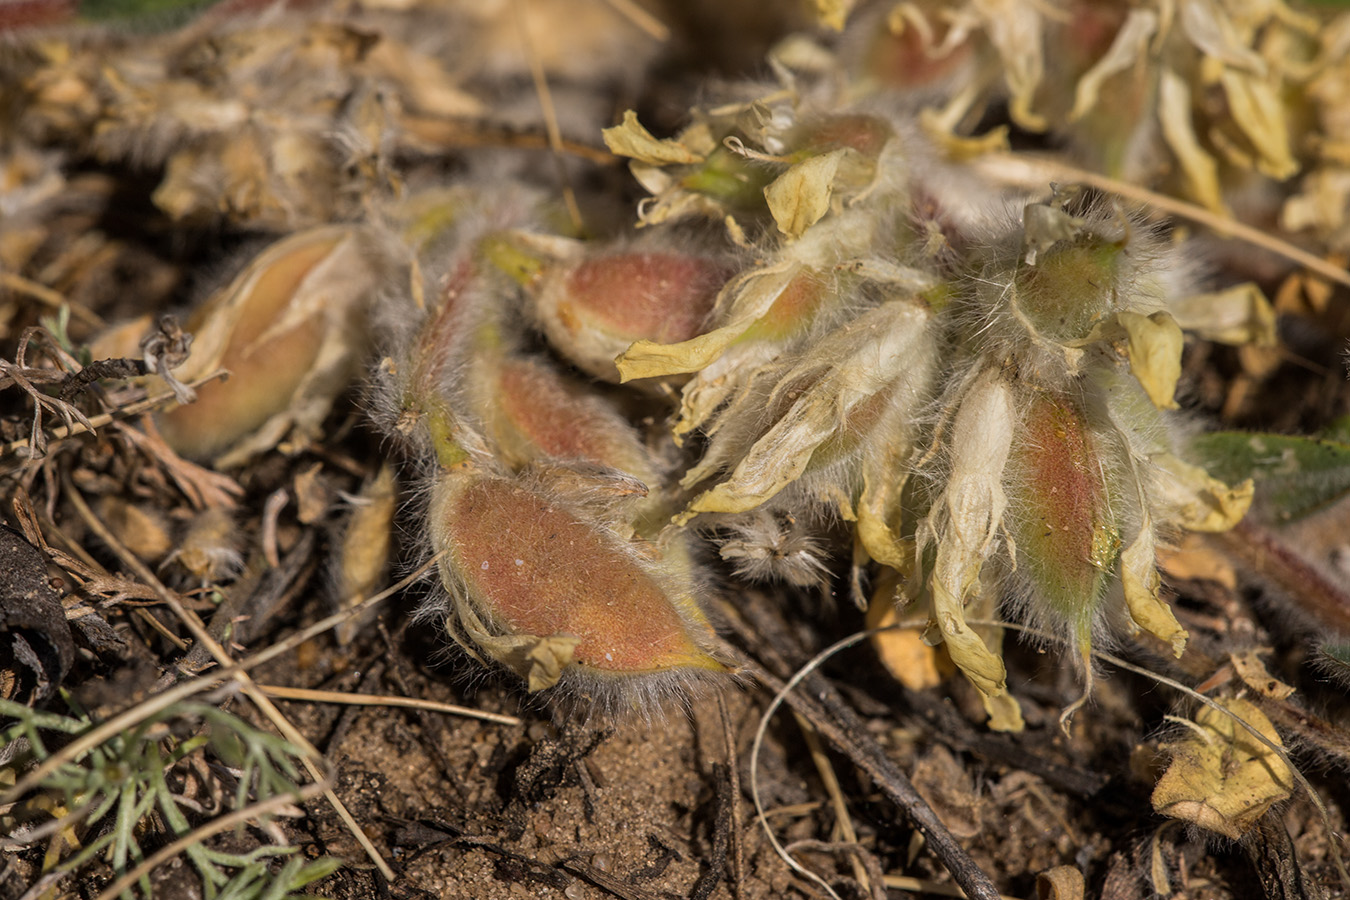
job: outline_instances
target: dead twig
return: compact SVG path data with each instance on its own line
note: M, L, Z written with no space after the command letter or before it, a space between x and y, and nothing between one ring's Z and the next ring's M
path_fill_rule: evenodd
M68 476L64 481L65 495L81 512L99 538L144 582L154 589L199 642L205 645L219 664L228 667L235 664L225 649L209 632L195 612L185 607L178 596L171 591L95 517ZM240 670L233 676L239 683L241 689L268 718L285 738L303 751L300 761L316 783L326 783L326 775L321 772L316 761L323 758L314 747L259 689L246 672ZM324 787L323 795L385 878L392 881L394 873L343 803L330 788Z
M831 655L866 638L872 632L861 632L839 642L823 651L785 683L731 645L724 643L720 649L746 672L775 694L756 739L751 758L752 792L757 790L757 755L767 719L784 701L872 779L888 798L902 809L955 880L972 900L997 900L999 894L991 881L945 827L935 812L919 794L907 778L872 739L861 721L839 701L828 712L811 698L834 692L825 679L815 674L815 668ZM808 684L808 691L798 692L793 690L800 683ZM770 833L770 841L777 845L776 838Z

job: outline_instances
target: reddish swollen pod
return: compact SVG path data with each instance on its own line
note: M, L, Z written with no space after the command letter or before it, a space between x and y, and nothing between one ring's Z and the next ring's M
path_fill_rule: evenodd
M723 262L701 256L662 251L633 251L591 256L545 268L532 290L536 314L551 344L583 370L606 381L617 382L621 379L614 360L636 341L645 340L663 344L677 343L698 336L706 327L717 296L732 272Z
M584 689L603 693L606 679L724 670L707 650L713 632L695 597L692 579L676 554L662 557L653 545L631 542L595 521L544 484L486 474L467 464L445 470L434 485L429 512L429 533L434 551L443 552L439 568L449 595L450 631L467 649L493 659L525 678L532 691L552 687L565 677L591 679Z
M654 488L659 477L649 453L631 424L607 400L577 378L570 377L543 359L510 355L491 367L490 378L484 379L482 403L485 430L503 462L516 468L542 459L593 462L631 475Z
M1046 392L1035 395L1014 439L1005 472L1009 507L1003 525L1015 542L1017 575L1025 583L1030 609L1036 615L1066 628L1079 648L1087 648L1092 626L1106 593L1116 579L1115 569L1121 543L1114 495L1119 492L1110 474L1117 469L1101 436L1091 428L1080 404L1067 395Z

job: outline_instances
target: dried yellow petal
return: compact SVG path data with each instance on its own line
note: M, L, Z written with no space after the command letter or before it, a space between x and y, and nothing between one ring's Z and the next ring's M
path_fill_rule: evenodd
M1156 407L1164 409L1179 408L1174 398L1176 385L1181 373L1181 356L1184 340L1181 328L1169 313L1160 311L1148 316L1122 310L1116 318L1125 330L1128 338L1127 350L1131 371Z
M780 231L792 237L799 237L812 225L823 217L829 210L835 177L845 156L857 152L846 148L840 148L808 159L791 167L766 187L764 193L771 213Z
M1156 543L1151 519L1145 511L1140 533L1121 554L1120 569L1126 603L1131 619L1139 628L1169 644L1178 659L1183 653L1189 635L1179 623L1170 607L1160 596L1161 580L1156 567Z
M1195 717L1195 724L1187 738L1167 746L1173 761L1156 786L1151 799L1156 812L1186 821L1235 840L1241 839L1271 806L1290 797L1293 782L1292 774L1280 755L1250 734L1234 717L1245 721L1277 747L1282 746L1281 738L1268 718L1253 703L1240 699L1216 700L1227 712L1204 706Z
M1135 9L1130 11L1107 52L1080 78L1075 90L1075 98L1073 107L1069 114L1070 122L1079 119L1096 106L1103 83L1112 76L1126 70L1133 65L1147 62L1148 42L1158 28L1158 15L1151 10Z
M1176 156L1194 198L1209 209L1222 213L1227 211L1221 195L1217 165L1215 161L1200 144L1193 127L1191 93L1186 81L1170 68L1164 68L1160 74L1158 106L1160 122L1165 140Z
M1229 530L1241 520L1251 505L1254 493L1254 481L1248 479L1236 487L1231 487L1212 477L1201 467L1189 464L1170 454L1156 454L1152 460L1165 475L1160 484L1159 497L1170 506L1175 520L1183 527L1193 531L1218 532Z
M603 130L602 135L607 147L616 155L630 157L640 162L658 166L673 164L695 164L703 161L703 156L693 152L685 144L673 139L658 139L639 123L635 111L625 110L622 124Z
M880 661L890 674L910 690L922 690L939 685L945 675L939 665L939 649L924 644L920 630L912 628L896 628L875 634L870 639ZM870 602L865 622L869 629L881 629L907 621L896 607L893 587L883 583Z
M842 30L850 13L858 0L810 0L818 24L838 31Z
M360 603L375 593L390 561L391 538L396 510L396 496L394 468L386 463L356 497L353 511L343 535L340 547L338 575L338 610L345 610ZM365 615L350 619L337 626L336 633L339 643L344 646L352 642L374 615L373 608Z
M1297 173L1299 166L1292 154L1284 104L1276 89L1276 85L1252 75L1226 68L1221 77L1231 116L1259 153L1257 167L1262 173L1278 180L1284 180Z
M992 652L965 620L965 605L980 590L979 575L984 562L989 556L1008 501L1001 482L1013 440L1016 419L1011 389L996 369L982 373L963 399L952 428L952 468L946 489L921 528L921 550L936 539L936 556L930 584L934 619L954 661L983 695L994 698L1006 692L1006 670L1000 657Z
M1285 700L1295 692L1295 688L1283 682L1271 675L1259 655L1271 652L1269 647L1229 653L1229 659L1238 675L1247 686L1263 696L1278 700Z
M1278 343L1275 309L1256 284L1248 282L1230 287L1218 292L1191 295L1172 302L1170 309L1180 327L1205 339L1233 345L1251 345L1273 347Z

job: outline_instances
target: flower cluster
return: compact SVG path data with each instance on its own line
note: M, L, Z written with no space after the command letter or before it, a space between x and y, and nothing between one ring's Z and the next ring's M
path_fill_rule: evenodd
M1166 410L1174 409L1184 331L1254 297L1200 295L1170 239L1098 197L1063 189L1038 199L1012 197L953 174L900 111L825 103L784 66L781 90L697 114L685 133L661 141L630 115L605 138L655 196L642 206L639 238L584 241L547 233L540 204L522 196L489 205L469 189L445 195L441 232L416 252L422 281L385 319L415 322L393 340L376 405L428 474L427 535L447 592L429 606L469 651L507 665L539 690L566 681L592 697L622 697L632 686L717 668L703 602L705 557L715 549L739 576L807 587L840 578L887 585L884 601L926 611L929 642L942 645L987 701L994 727L1019 728L1021 715L1008 693L995 620L1003 599L1074 646L1090 685L1091 642L1121 631L1151 634L1179 654L1187 636L1160 595L1155 550L1181 529L1218 530L1233 526L1251 501L1250 483L1231 489L1188 462Z

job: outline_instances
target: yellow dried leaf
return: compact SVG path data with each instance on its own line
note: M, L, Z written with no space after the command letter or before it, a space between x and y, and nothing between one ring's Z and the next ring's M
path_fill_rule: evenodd
M954 123L948 121L950 117L932 108L924 108L919 115L919 123L922 130L941 150L945 157L958 162L976 158L990 153L1005 152L1010 149L1009 130L1006 125L998 126L981 135L969 137L954 133Z
M815 18L819 24L837 31L842 31L848 16L858 0L811 0Z
M1260 658L1260 654L1270 652L1270 647L1230 653L1229 659L1238 675L1247 686L1261 695L1283 701L1295 692L1295 688L1272 676Z
M1184 340L1181 328L1169 313L1160 311L1148 316L1122 310L1116 317L1128 336L1127 350L1131 371L1156 407L1163 409L1179 408L1174 398L1176 385L1181 373L1181 356Z
M1183 740L1167 745L1173 760L1153 791L1152 800L1156 812L1192 823L1235 840L1241 839L1271 806L1290 797L1293 780L1289 768L1278 754L1251 735L1234 717L1241 718L1278 747L1283 745L1276 729L1257 706L1243 699L1216 700L1228 713L1206 706L1197 713L1193 729Z
M342 538L339 555L338 586L338 609L345 610L372 596L377 590L388 566L396 504L394 467L384 464L372 481L362 487ZM373 617L373 609L366 615L347 620L337 627L336 634L340 645L347 646Z
M1178 659L1184 651L1188 634L1175 617L1169 605L1162 600L1159 593L1161 584L1156 565L1156 546L1151 519L1145 511L1139 536L1121 553L1120 567L1124 593L1130 617L1139 628L1169 644Z
M764 189L766 201L780 231L792 237L799 237L812 225L823 217L829 210L835 177L846 154L857 152L847 148L840 148L808 159L792 166Z
M1213 581L1231 590L1236 588L1236 573L1228 558L1211 547L1205 538L1194 534L1188 534L1181 541L1178 547L1159 551L1159 564L1173 579L1203 579Z
M603 130L602 136L607 146L614 154L635 159L640 162L658 166L673 164L695 164L703 161L703 156L692 152L685 144L673 139L658 139L640 124L634 111L626 110L621 124Z
M1181 328L1195 333L1205 339L1238 346L1247 345L1274 347L1278 342L1275 310L1260 288L1256 284L1248 282L1230 287L1218 292L1191 295L1174 302L1170 309Z
M1103 83L1112 76L1129 68L1133 65L1146 62L1149 40L1158 29L1158 15L1151 10L1135 9L1130 11L1109 49L1080 79L1076 86L1074 104L1069 116L1071 122L1085 115L1096 106Z
M1230 113L1237 124L1260 154L1256 164L1262 173L1278 180L1285 180L1297 173L1299 166L1292 155L1283 101L1270 81L1253 75L1226 68L1221 77Z
M1222 199L1216 162L1201 146L1194 131L1190 90L1185 80L1170 68L1164 68L1160 74L1158 112L1165 141L1176 156L1194 199L1214 212L1227 213L1226 207Z
M1173 514L1181 526L1193 531L1218 532L1229 530L1239 522L1250 507L1254 493L1254 481L1248 479L1236 487L1231 487L1212 477L1202 468L1185 462L1170 454L1157 454L1151 459L1168 477L1162 480L1160 498L1171 506Z
M924 643L921 631L913 628L887 630L873 635L871 641L880 661L890 674L910 690L921 690L937 686L947 674L939 667L940 651ZM896 607L894 586L883 583L872 597L866 616L866 624L869 629L885 628L908 621Z

